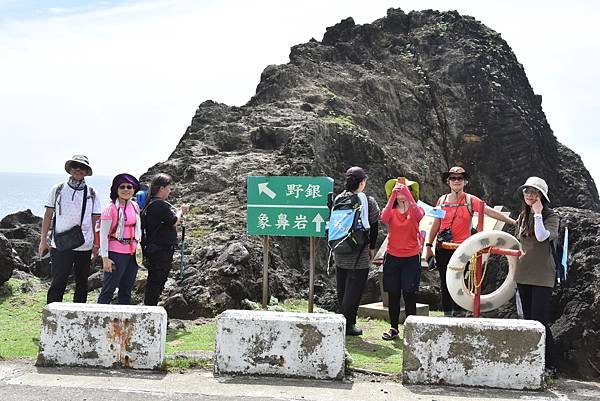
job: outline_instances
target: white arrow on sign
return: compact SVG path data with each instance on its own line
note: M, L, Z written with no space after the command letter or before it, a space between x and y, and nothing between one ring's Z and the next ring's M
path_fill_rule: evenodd
M316 224L316 228L315 231L317 232L321 232L321 224L325 222L325 221L322 216L318 213L317 214L313 220L311 221L314 222Z
M268 183L264 182L266 183L260 183L258 184L258 188L259 194L263 193L270 197L272 199L274 199L276 197L276 193L267 187Z

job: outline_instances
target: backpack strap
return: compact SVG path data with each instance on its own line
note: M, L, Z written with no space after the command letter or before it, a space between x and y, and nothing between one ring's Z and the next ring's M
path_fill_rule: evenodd
M471 195L467 193L465 193L465 198L468 211L471 217L473 217L473 211Z

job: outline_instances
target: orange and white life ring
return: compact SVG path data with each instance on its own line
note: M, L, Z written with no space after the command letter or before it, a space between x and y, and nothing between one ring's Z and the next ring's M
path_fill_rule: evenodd
M466 240L456 249L449 262L446 274L446 281L449 293L453 299L458 305L467 310L473 311L474 294L466 287L464 272L466 264L471 260L471 257L481 250L488 247L495 247L509 249L520 250L521 246L518 240L512 235L502 231L494 230L480 232L473 235ZM508 273L504 281L499 288L491 293L480 296L480 312L487 312L498 308L507 302L515 295L516 285L514 278L517 261L517 256L506 256L509 268Z

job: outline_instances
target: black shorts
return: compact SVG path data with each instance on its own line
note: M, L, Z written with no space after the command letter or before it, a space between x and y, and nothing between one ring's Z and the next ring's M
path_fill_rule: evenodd
M407 292L415 292L419 289L421 271L420 268L420 255L417 255L409 257L396 257L386 253L384 257L383 272L383 287L385 292L400 292L400 290Z

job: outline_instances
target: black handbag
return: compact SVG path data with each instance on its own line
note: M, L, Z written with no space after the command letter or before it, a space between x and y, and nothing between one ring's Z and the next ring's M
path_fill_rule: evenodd
M86 204L87 204L87 186L84 187L80 225L76 225L63 232L57 233L56 230L56 213L53 220L53 230L54 242L57 250L60 251L72 250L79 247L85 243L85 238L82 231L82 224L84 216Z

